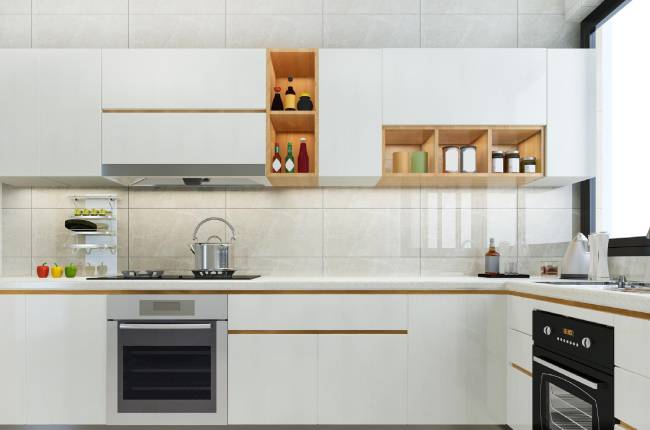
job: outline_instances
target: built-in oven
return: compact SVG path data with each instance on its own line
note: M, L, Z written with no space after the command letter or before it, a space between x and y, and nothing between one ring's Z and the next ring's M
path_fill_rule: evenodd
M611 327L537 310L533 312L533 424L535 430L612 430L614 425L614 331Z
M115 295L108 298L108 424L119 425L227 425L227 296L199 296Z

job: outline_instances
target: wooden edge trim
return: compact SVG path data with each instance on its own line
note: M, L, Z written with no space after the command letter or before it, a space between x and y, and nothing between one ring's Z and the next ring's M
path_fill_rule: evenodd
M197 109L193 108L108 108L102 109L102 113L265 113L267 109L223 109L201 108Z
M619 421L618 425L624 429L629 430L636 430L638 429L620 420L617 421Z
M511 363L511 367L516 370L526 375L527 376L532 378L532 372L514 363Z
M238 290L163 290L149 289L127 290L81 290L59 289L30 289L20 290L17 289L13 290L0 290L0 295L15 295L22 294L26 295L69 294L108 295L167 294L224 295L342 295L400 295L411 294L434 295L506 295L509 293L504 290L329 290L258 290L254 289Z
M407 335L409 330L228 330L229 335L278 335L286 334L295 335L307 335L311 334L324 335Z

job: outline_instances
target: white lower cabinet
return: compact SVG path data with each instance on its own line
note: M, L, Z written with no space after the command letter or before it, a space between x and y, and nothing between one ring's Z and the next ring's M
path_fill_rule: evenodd
M31 295L26 297L26 372L27 424L106 424L106 296L44 295Z
M277 424L288 425L317 423L317 335L250 335L230 335L228 339L228 424Z
M532 396L532 377L509 365L507 379L508 391L507 398L507 425L514 430L531 430L533 426L532 423L532 405L533 401Z
M650 411L648 408L648 400L650 397L650 379L644 377L620 368L616 366L614 375L615 387L615 417L633 428L641 430L650 428Z
M26 424L25 405L25 380L26 376L25 361L25 296L0 295L0 346L1 350L0 357L0 425L17 424Z
M318 335L318 424L405 424L407 405L407 336L398 334L376 334L366 335L349 334L345 335Z

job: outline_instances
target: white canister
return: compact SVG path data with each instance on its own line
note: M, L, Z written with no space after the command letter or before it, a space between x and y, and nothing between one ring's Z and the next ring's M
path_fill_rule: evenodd
M609 235L603 231L598 233L593 233L589 235L590 260L589 269L589 279L594 280L601 281L610 279L608 265L608 249Z
M507 173L520 173L520 158L519 151L510 151L506 153L506 157Z
M459 147L449 146L443 148L443 159L444 163L443 170L446 173L458 173L460 166L460 152Z
M504 163L505 155L503 151L493 151L492 154L492 173L504 173Z
M469 145L461 147L460 151L461 155L461 172L466 173L475 173L477 165L476 158L476 146Z

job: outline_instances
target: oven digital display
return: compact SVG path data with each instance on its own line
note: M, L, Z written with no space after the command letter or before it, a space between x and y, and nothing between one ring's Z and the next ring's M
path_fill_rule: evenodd
M563 328L563 334L566 336L573 337L574 335L574 330L572 329L567 328Z

